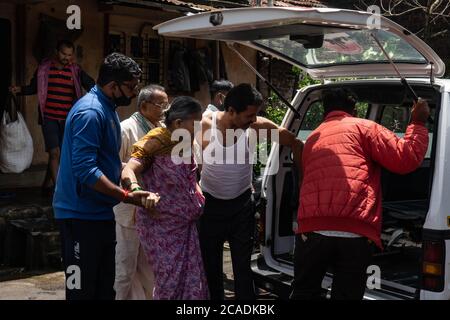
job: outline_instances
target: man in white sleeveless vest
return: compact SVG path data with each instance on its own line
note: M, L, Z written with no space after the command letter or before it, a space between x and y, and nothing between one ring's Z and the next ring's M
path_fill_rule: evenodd
M236 299L242 300L255 299L255 292L250 263L254 242L253 238L255 222L254 217L254 204L252 198L252 183L253 163L252 159L257 140L263 130L267 130L267 136L271 137L271 129L277 133L279 143L292 149L296 165L299 166L303 143L287 130L279 127L270 120L257 116L263 103L261 94L249 84L240 84L229 91L224 101L224 111L205 113L202 120L202 144L201 186L206 199L204 211L199 223L199 234L204 264L212 300L224 300L223 271L223 245L225 241L229 241L233 267Z
M137 233L134 226L134 216L135 206L121 203L114 208L116 223L116 236L117 240L116 251L116 273L115 282L116 300L140 300L151 299L153 294L153 274L152 269L147 260L139 241ZM127 163L130 157L133 144L137 141L153 128L161 126L160 120L163 118L163 111L168 107L168 98L164 88L158 85L150 85L143 88L138 95L137 103L139 111L134 113L131 117L121 122L122 145L121 143L120 157L123 163ZM130 188L139 188L137 183Z

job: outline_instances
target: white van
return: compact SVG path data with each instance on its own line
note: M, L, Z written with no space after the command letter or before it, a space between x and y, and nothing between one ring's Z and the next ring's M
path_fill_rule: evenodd
M283 120L282 126L289 129L304 140L320 123L323 110L321 102L323 90L330 87L346 87L358 96L358 115L382 124L402 136L408 123L413 98L374 39L378 39L417 95L427 100L430 106L432 120L427 124L430 134L430 143L426 157L420 168L408 175L397 175L385 170L382 175L383 207L383 225L382 236L384 250L376 253L372 263L379 268L382 283L376 288L366 290L365 299L450 299L450 199L445 190L450 190L450 123L450 80L441 79L445 70L445 65L432 49L416 36L390 20L364 12L326 8L286 8L261 7L224 10L178 18L154 27L161 35L236 42L260 50L301 68L313 78L323 80L322 84L306 87L299 90ZM257 285L276 292L282 297L288 297L293 274L294 233L298 201L298 182L293 171L290 150L275 144L272 149L262 186L265 209L262 215L263 231L261 253L255 254L252 266ZM331 269L323 281L324 294L330 287L333 276ZM279 156L279 170L273 176L268 174Z

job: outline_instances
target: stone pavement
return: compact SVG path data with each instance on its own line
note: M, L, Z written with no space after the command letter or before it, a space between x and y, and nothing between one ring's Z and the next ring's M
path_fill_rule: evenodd
M50 273L41 275L37 275L15 280L0 282L0 300L62 300L65 298L64 285L64 274L61 270L61 272Z
M48 274L35 275L31 274L20 279L0 282L0 300L63 300L65 296L64 289L64 272L53 272ZM224 254L224 272L226 277L225 280L225 293L226 299L234 299L234 286L230 252L228 247L225 243ZM264 291L260 291L257 299L275 299L276 297Z

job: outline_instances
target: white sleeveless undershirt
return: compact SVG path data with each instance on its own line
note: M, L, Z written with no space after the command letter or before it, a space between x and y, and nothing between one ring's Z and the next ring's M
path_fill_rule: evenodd
M250 154L248 142L248 138L249 130L243 131L236 143L228 147L224 147L217 137L218 130L217 127L217 112L212 113L211 137L210 142L203 152L203 160L200 185L203 191L209 193L214 197L220 199L227 200L236 198L250 188L252 183L252 164L250 160Z

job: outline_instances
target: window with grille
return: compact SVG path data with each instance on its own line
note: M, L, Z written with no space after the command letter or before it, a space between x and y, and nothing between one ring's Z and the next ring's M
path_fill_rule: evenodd
M113 33L115 34L109 34L109 46L107 54L114 53L112 52L117 52L125 54L126 50L125 35L123 34Z
M131 36L130 47L130 56L140 65L143 72L141 80L143 84L157 83L164 84L163 71L163 40L159 37L153 35L145 34L141 37L135 35Z
M140 66L143 72L141 79L141 84L146 85L152 83L164 84L164 66L163 62L164 52L164 42L162 38L157 36L157 35L145 33L141 36L115 32L110 34L109 35L109 43L108 54L114 52L119 52L127 55L134 59Z

